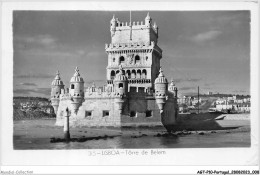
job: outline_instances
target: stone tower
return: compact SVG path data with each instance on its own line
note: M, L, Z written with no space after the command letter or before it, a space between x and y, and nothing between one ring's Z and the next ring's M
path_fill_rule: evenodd
M55 114L56 114L58 109L60 98L61 91L64 89L64 85L62 81L61 80L60 76L59 71L57 71L56 76L52 82L51 87L52 87L51 92L51 103L54 109Z
M75 113L77 113L79 107L82 103L84 98L84 81L82 77L80 77L79 71L78 67L76 67L75 72L73 76L70 81L70 84L69 93L73 100L71 104L72 104L73 108Z
M136 87L154 88L154 81L158 74L160 66L160 60L162 57L162 51L157 44L158 38L158 28L156 24L152 25L152 20L148 13L144 21L131 22L127 24L127 22L120 22L119 19L114 16L110 22L111 42L110 44L106 44L106 51L108 55L107 78L109 84L111 84L117 73L119 73L119 65L122 65L125 74L128 79L129 86Z

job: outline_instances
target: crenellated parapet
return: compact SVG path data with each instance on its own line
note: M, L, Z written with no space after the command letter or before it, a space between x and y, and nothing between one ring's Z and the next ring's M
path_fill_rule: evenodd
M127 41L130 43L140 42L141 41L145 43L147 42L154 41L156 45L157 44L158 34L158 27L156 23L152 24L152 20L148 13L144 21L130 21L129 23L125 22L121 22L118 18L113 17L110 22L111 42L112 43L124 43Z
M65 92L61 93L60 97L60 101L72 100L73 98L69 92L68 93L68 89L67 92Z
M133 31L135 29L143 29L150 28L154 30L154 32L158 33L156 32L158 32L158 27L156 23L153 24L155 25L149 24L150 23L145 24L145 21L140 21L126 22L122 22L118 20L120 19L116 18L115 21L116 26L115 29L118 30L129 30L129 27L132 27Z
M162 49L153 41L141 42L141 41L139 42L119 43L115 43L105 44L105 49L107 53L136 53L136 52L151 53L153 51L160 53L162 52Z
M114 87L112 85L108 86L107 85L102 87L97 87L92 85L91 87L87 87L85 90L85 94L84 98L86 99L87 98L113 98L115 95Z
M152 26L152 20L149 14L150 13L148 13L144 21L138 21L122 22L117 18L113 15L113 19L112 17L110 24L111 22L111 29L110 27L111 32L111 36L113 36L115 31L117 30L121 31L125 30L129 30L131 27L131 30L139 30L152 29L157 35L158 31L158 27L155 22Z

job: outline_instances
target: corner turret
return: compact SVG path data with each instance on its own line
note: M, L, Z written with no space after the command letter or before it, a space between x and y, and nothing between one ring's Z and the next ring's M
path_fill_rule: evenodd
M73 76L70 81L70 87L69 92L71 96L73 101L72 103L73 109L74 107L74 111L76 114L80 105L81 105L84 98L84 81L82 77L80 77L79 71L78 67L76 67L75 72Z
M174 83L174 81L172 80L168 88L168 91L174 94L174 97L177 98L177 94L178 90Z
M55 115L57 112L60 100L60 95L63 88L64 90L64 85L62 81L61 80L59 71L57 71L56 76L52 82L51 87L52 87L51 92L51 103L54 109Z
M149 17L149 12L148 12L146 17L145 20L145 24L147 27L151 27L150 26L152 22L152 20L150 16Z
M117 74L116 75L115 79L113 80L114 84L115 94L116 96L115 101L118 106L118 110L119 110L121 114L123 109L123 104L125 101L127 96L128 86L128 80L123 71L122 65L120 65L119 68L119 73Z
M156 33L157 33L157 38L158 36L158 29L159 29L156 23L155 21L153 27Z
M160 72L158 76L155 80L155 94L156 102L160 110L160 113L162 113L164 109L164 106L166 102L167 98L166 94L167 94L168 87L166 86L168 86L168 82L166 78L165 77L162 72L163 72L161 68L160 69L159 73Z
M110 25L111 37L115 34L116 28L116 24L117 22L114 15L113 16L113 17L110 22Z

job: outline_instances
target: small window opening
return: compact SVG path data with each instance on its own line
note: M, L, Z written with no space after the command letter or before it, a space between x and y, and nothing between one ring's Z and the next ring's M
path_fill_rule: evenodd
M85 111L85 117L88 117L92 116L92 111Z
M146 117L152 117L152 111L151 110L147 110L146 113Z
M112 81L115 77L115 71L113 69L111 72L111 79Z
M123 88L123 83L119 83L119 88Z
M136 64L140 63L140 59L139 55L136 55L135 58L135 64Z
M130 117L136 117L136 112L135 111L131 111L130 113Z
M125 59L122 55L119 59L119 62L120 64L125 62Z
M105 117L109 116L109 111L108 110L104 110L103 113L103 117Z
M75 87L75 85L73 84L71 84L71 89L74 89Z

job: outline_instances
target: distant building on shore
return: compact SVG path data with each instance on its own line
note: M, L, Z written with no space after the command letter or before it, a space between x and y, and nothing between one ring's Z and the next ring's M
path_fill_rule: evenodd
M173 82L169 83L160 67L160 61L162 57L162 49L157 45L158 37L158 27L155 22L152 26L152 20L148 13L144 22L130 22L129 24L120 22L118 18L113 17L110 23L111 40L111 44L106 44L105 49L108 56L108 62L106 78L107 78L107 84L101 87L96 87L95 84L84 89L84 81L79 72L78 68L75 69L75 73L71 78L69 87L66 90L58 72L52 83L51 100L57 117L56 121L56 125L63 125L64 118L66 107L71 111L70 121L72 125L77 126L81 125L88 126L114 126L119 127L123 126L154 125L164 125L166 128L176 124L178 115L177 92L177 88Z
M213 92L209 91L208 94L209 95L213 95Z

